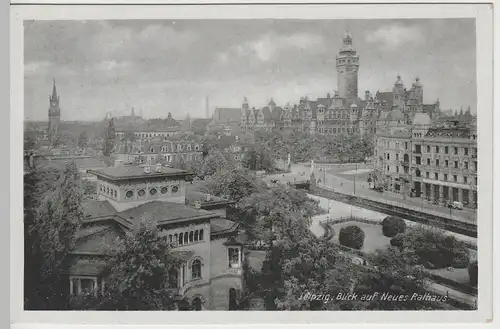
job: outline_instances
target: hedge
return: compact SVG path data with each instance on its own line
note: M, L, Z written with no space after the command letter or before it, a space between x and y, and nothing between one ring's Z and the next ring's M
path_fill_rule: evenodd
M404 220L398 217L394 216L387 216L382 222L382 230L384 235L388 237L394 237L398 234L400 233L404 233L406 228L406 224Z
M344 246L360 250L363 246L365 237L365 234L363 230L357 226L353 225L342 228L339 233L339 243Z

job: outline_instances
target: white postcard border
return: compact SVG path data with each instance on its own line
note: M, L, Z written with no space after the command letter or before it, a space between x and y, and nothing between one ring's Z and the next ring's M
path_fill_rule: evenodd
M493 128L493 95L492 91L493 49L492 11L490 5L466 4L456 5L446 4L420 5L416 4L402 5L371 5L360 5L240 6L97 6L13 6L11 13L11 98L10 213L11 260L10 264L11 284L11 323L22 323L125 324L243 324L325 323L414 322L483 322L492 317L492 228L493 184L492 180ZM406 312L402 311L310 312L266 312L248 311L216 312L119 312L74 312L70 311L46 312L22 311L23 277L22 175L23 95L23 19L55 20L60 19L134 19L233 18L279 18L322 19L445 18L476 17L477 48L478 128L479 133L478 148L479 165L478 172L480 187L478 191L479 206L478 211L478 257L480 266L479 277L479 309L475 311L432 311Z

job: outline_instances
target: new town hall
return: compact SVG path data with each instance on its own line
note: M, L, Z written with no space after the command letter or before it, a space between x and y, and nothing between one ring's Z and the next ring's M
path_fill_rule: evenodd
M336 57L336 66L338 78L338 89L333 96L329 94L325 97L312 100L305 97L301 98L298 105L280 107L272 100L263 108L250 107L247 99L245 98L241 108L240 127L245 131L251 131L260 129L269 130L289 130L310 133L329 134L358 133L365 135L375 135L378 119L384 117L396 106L403 111L406 123L411 123L417 110L421 108L433 118L440 116L439 99L433 104L423 104L423 86L417 76L410 90L406 89L399 75L391 92L376 92L374 96L370 91L365 91L364 98L358 97L358 73L360 66L359 56L352 44L352 35L347 31L343 39L343 44L339 53Z

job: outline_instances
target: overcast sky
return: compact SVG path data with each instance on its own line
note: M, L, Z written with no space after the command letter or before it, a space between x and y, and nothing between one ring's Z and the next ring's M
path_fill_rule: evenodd
M60 99L62 120L101 120L109 110L115 115L129 114L132 106L145 117L166 117L169 111L176 118L184 118L188 112L193 117L205 117L205 97L209 96L210 110L216 107L240 107L243 97L247 96L252 107L265 106L271 97L280 105L289 101L294 105L302 96L323 97L337 88L335 60L345 30L349 29L353 36L353 45L360 57L359 82L359 97L363 96L365 90L390 91L399 73L408 89L417 75L424 86L424 101L429 104L439 98L442 108L457 108L471 106L472 111L476 112L476 53L475 23L473 19L413 20L270 20L86 21L25 21L25 117L34 120L47 120L48 96L52 90L52 79L55 78Z

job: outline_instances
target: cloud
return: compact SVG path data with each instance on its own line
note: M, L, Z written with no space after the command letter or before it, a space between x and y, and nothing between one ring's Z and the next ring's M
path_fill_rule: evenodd
M413 44L420 44L426 39L423 33L417 26L405 26L398 24L392 24L383 26L373 31L367 33L365 37L366 42L372 43L379 44L380 48L386 48L391 51L399 48L406 45Z
M47 61L34 61L32 62L26 63L24 66L24 70L25 76L42 75L46 75L49 70L51 66L51 63Z
M317 51L324 43L324 38L318 35L307 33L303 33L299 32L291 35L280 35L273 33L264 34L257 38L232 47L227 53L238 57L253 57L262 62L269 62L275 59L278 53L293 49L299 49Z

